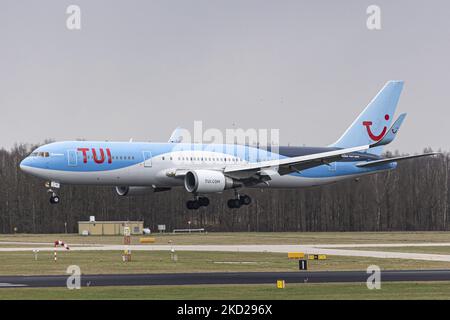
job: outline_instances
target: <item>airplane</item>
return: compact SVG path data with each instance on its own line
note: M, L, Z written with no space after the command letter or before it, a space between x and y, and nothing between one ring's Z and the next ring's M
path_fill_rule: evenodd
M184 187L193 197L185 203L187 208L195 210L209 205L208 193L221 193L226 190L234 190L234 197L227 201L228 208L236 209L251 203L253 199L239 191L246 188L299 188L329 184L348 179L358 180L361 176L378 173L397 168L398 161L439 154L433 153L387 158L381 156L383 147L394 140L406 116L405 112L392 122L403 86L403 81L388 81L385 85L337 141L326 147L303 147L281 146L274 148L270 146L261 147L244 144L207 144L183 143L175 131L167 143L115 142L89 141L67 141L50 143L39 147L21 161L20 167L24 172L46 180L45 186L50 194L50 203L55 204L61 202L57 191L61 184L84 185L105 185L114 186L118 196L130 196L156 192L168 191L177 187Z

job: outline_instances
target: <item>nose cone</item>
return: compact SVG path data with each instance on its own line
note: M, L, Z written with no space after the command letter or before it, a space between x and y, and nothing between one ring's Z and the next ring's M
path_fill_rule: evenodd
M30 173L31 173L32 168L31 163L32 165L32 161L31 159L27 157L28 158L23 159L20 164L20 169L25 172Z

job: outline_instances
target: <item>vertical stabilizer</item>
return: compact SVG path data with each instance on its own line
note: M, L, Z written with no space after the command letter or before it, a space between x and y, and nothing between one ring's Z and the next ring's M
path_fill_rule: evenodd
M381 140L386 133L391 124L399 99L403 86L404 81L392 81L387 82L385 85L344 133L334 144L329 145L333 147L346 148L364 145L373 144ZM379 155L382 151L382 147L376 147L367 151Z

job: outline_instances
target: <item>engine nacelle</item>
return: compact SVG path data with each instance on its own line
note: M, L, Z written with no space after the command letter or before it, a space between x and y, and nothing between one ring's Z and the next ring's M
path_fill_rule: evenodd
M141 195L150 193L154 191L152 187L148 186L118 186L115 188L118 195L121 196L128 196Z
M193 193L213 193L220 192L226 189L229 189L235 186L233 179L227 177L221 172L216 171L212 170L193 170L187 172L185 176L184 184L187 191Z

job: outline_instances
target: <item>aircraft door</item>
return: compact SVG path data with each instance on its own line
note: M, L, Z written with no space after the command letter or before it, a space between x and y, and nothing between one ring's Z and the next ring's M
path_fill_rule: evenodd
M67 152L68 166L73 166L71 167L77 166L77 151L75 150L68 150Z
M143 151L144 165L144 167L152 167L152 153L149 151Z

